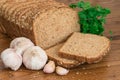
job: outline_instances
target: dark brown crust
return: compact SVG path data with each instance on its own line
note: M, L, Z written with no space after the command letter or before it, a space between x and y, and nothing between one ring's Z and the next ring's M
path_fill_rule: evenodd
M21 30L18 29L20 29L19 26L13 23L8 21L2 17L0 17L0 22L2 22L3 27L4 25L5 31L8 33L6 34L10 34L8 35L12 38L23 36L27 37L33 41L34 41L34 36L31 30L30 30L23 28L22 29L22 32L20 32ZM12 28L14 29L11 29ZM17 30L17 31L16 32L16 30ZM4 33L4 32L3 31L3 33ZM21 33L21 34L20 35L20 33Z
M6 33L6 31L4 27L0 21L0 32L2 33Z
M71 59L79 61L81 64L85 62L85 58L83 56L79 56L70 54L68 56L68 53L61 51L59 51L59 56L69 59Z
M55 61L56 65L57 65L61 66L65 68L69 68L70 70L70 68L74 68L80 65L82 63L80 63L76 61L76 62L72 64L68 63L70 64L63 62L62 62L54 58L49 56L49 59Z
M108 39L109 44L108 45L102 53L100 53L101 55L97 57L93 58L89 58L81 56L80 56L69 54L65 52L63 52L60 48L59 54L60 56L65 58L72 59L79 61L81 62L79 63L83 63L87 62L88 64L95 63L96 63L102 60L103 57L109 52L110 48L110 40Z

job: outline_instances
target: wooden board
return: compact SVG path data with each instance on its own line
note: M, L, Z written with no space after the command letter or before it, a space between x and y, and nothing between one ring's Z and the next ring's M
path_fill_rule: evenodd
M91 1L93 5L98 4L99 4L105 7L106 7L110 8L112 13L107 17L107 22L105 26L105 35L109 37L110 37L109 32L109 30L112 30L113 32L113 40L111 42L111 49L108 55L100 62L96 64L87 65L89 64L80 65L79 67L78 67L69 71L71 72L68 75L64 76L59 76L55 73L51 74L46 74L41 71L43 70L38 71L34 71L28 70L23 66L17 71L12 71L9 69L5 69L5 68L1 60L0 61L0 80L120 80L120 8L120 0L88 0ZM8 48L10 41L10 37L9 39L6 35L0 34L0 52L4 50L6 48ZM72 2L77 2L74 0L56 0L62 2L69 4Z

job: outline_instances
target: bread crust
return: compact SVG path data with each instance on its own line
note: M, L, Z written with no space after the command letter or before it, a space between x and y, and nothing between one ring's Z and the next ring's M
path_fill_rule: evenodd
M81 63L76 61L73 63L69 63L69 64L65 62L62 62L54 58L49 56L49 59L55 61L56 65L63 66L61 67L68 68L69 69L74 68L80 65Z
M60 50L59 52L59 56L63 57L64 58L76 60L80 62L82 65L85 61L85 57L82 56L74 55L64 52Z

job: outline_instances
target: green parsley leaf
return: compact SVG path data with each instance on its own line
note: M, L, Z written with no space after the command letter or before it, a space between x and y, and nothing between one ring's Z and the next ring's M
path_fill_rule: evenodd
M99 5L95 6L92 6L90 2L84 2L83 0L81 1L80 1L77 3L70 4L70 7L73 8L80 8L80 11L78 11L79 20L78 23L79 23L81 27L80 26L81 31L80 32L84 33L88 33L100 35L103 35L104 29L104 25L106 22L106 17L109 13L110 15L110 10L108 8L104 8ZM81 10L82 8L82 12Z
M74 8L78 7L77 6L76 4L70 4L69 7Z
M113 33L110 29L109 33L110 35L110 40L113 40Z

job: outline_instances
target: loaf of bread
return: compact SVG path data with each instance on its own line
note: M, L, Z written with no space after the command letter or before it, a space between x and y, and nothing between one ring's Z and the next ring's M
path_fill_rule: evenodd
M68 68L72 68L77 66L81 64L81 63L75 60L71 59L63 58L58 55L59 48L60 49L63 45L63 43L59 44L46 50L47 56L48 54L49 59L55 61L56 64L63 67Z
M43 48L44 49L46 49L59 43L65 40L70 36L72 32L76 32L81 30L80 29L78 22L78 17L77 12L71 9L67 6L65 4L56 2L52 0L15 0L1 0L0 3L0 20L2 27L0 27L1 30L0 31L2 31L2 33L6 33L12 38L23 36L28 38L32 40L35 44Z
M63 57L73 59L81 62L81 60L84 64L84 62L91 63L95 63L100 61L103 57L108 52L110 48L110 40L107 38L103 36L101 36L90 34L84 34L76 32L74 32L71 37L66 41L68 42L64 42L66 43L61 47L59 51L59 55Z

